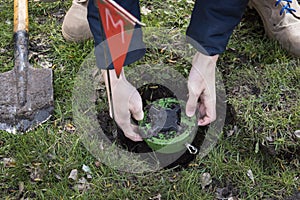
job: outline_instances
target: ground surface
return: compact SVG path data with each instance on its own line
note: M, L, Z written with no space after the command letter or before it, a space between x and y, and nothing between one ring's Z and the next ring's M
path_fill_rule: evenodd
M52 68L54 73L55 113L51 119L35 130L22 135L13 135L0 131L0 199L7 199L203 199L299 199L300 181L300 140L295 137L294 132L300 129L299 118L300 109L299 100L300 60L289 55L286 51L282 50L277 42L269 40L264 34L264 30L260 19L255 11L248 10L229 41L228 49L221 57L217 67L222 73L226 88L228 103L232 105L231 112L236 114L228 120L221 139L216 147L203 159L196 159L186 168L169 169L147 174L133 174L115 171L95 159L83 146L73 125L71 98L76 75L83 60L93 50L93 40L78 44L66 42L61 35L61 26L64 15L70 5L71 1L43 2L37 0L29 2L30 22L30 63L36 67L40 66ZM177 1L170 0L166 1L142 1L141 6L152 11L142 17L147 26L177 28L183 33L187 26L193 3L185 0ZM13 0L2 0L0 6L0 72L9 71L13 66L13 43L12 39L13 17ZM188 70L182 67L179 60L173 59L174 67L186 77ZM73 181L69 176L75 168L78 172L78 180ZM157 55L147 54L147 59L154 60ZM208 177L207 172L211 177L211 181L203 181L203 177ZM87 176L91 173L92 177Z

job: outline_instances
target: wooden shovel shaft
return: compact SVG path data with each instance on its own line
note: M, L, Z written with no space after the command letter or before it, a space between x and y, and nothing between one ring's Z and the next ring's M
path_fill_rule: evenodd
M22 107L26 105L27 99L28 70L29 66L28 59L28 0L14 0L14 57L14 69L16 77L16 85L18 93L17 92L18 98L18 104Z
M14 0L14 32L20 31L24 31L28 32L28 23L29 25L28 18L28 0Z

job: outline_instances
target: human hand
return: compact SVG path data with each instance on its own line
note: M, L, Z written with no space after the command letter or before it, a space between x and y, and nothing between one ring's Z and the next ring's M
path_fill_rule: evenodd
M125 75L123 69L118 79L114 70L109 70L111 86L113 106L113 111L110 100L111 101L110 97L109 97L110 115L112 117L114 116L114 119L118 125L123 131L125 136L130 139L134 141L142 141L141 137L138 133L138 129L135 125L131 124L131 115L137 120L142 120L144 115L142 108L142 101L141 97L135 87L134 87L126 80ZM106 70L101 70L105 81L106 89L108 96L109 96L109 90L108 79ZM114 115L111 114L114 112Z
M216 119L216 100L215 77L215 72L216 64L219 55L211 56L207 56L199 52L197 52L194 57L192 63L192 68L191 68L188 80L188 85L189 97L186 106L186 115L190 117L194 115L197 108L199 109L200 117L199 115L198 124L200 126L204 126L209 124Z

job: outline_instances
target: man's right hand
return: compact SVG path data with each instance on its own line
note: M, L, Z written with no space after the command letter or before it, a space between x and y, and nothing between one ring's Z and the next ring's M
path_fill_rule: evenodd
M216 100L215 77L216 63L219 55L211 56L207 56L199 52L197 52L193 59L192 63L192 67L189 76L188 83L189 97L186 106L186 114L190 117L194 115L198 108L200 115L198 121L198 126L204 126L209 124L214 121L215 121L216 117Z
M109 94L109 90L108 79L106 70L101 70L104 78L109 101L110 109L110 116L114 118L119 127L123 130L125 136L130 139L134 141L142 141L142 137L138 134L137 127L131 123L131 115L137 120L142 120L144 115L142 107L142 101L141 97L135 87L133 86L126 80L125 75L123 69L118 79L116 75L115 70L109 70L110 76L112 95L113 105L113 109L112 111L111 100ZM114 112L114 115L111 113Z

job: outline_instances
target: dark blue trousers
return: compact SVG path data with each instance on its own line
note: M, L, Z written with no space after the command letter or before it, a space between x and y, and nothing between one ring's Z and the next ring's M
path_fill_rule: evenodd
M249 0L196 0L189 25L186 33L188 42L189 42L199 51L205 54L211 55L221 54L226 48L229 39L235 27L240 21ZM108 64L102 60L104 53L108 48L106 43L105 45L105 36L100 22L98 9L95 5L94 0L89 0L88 11L88 17L89 25L94 37L96 50L97 66L104 69L108 67L112 68L111 62ZM136 29L134 33L124 65L127 65L136 61L144 55L145 51L144 45L142 41L142 34L141 29ZM114 0L119 4L137 18L140 19L140 13L139 0ZM105 54L109 55L108 50ZM111 60L110 55L108 60Z

